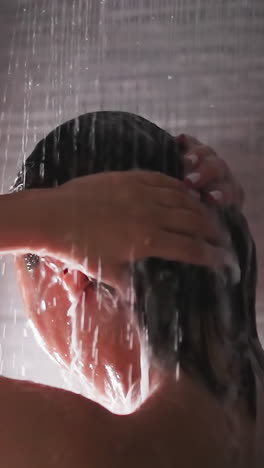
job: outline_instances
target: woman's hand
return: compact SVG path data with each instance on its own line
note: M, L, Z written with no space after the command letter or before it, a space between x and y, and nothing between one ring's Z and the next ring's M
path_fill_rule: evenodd
M184 147L185 153L185 180L189 187L199 191L204 195L206 200L229 206L233 206L241 210L243 209L245 197L243 189L230 170L226 162L218 156L212 148L203 144L193 137L183 134L175 138Z
M233 262L231 255L227 250L228 240L214 211L190 195L187 188L183 182L158 172L137 170L123 172L110 172L95 174L72 180L48 192L50 243L49 254L86 274L95 278L100 275L103 282L121 290L120 285L128 284L128 279L125 275L129 262L148 257L157 257L216 268L220 268ZM101 272L99 262L100 258L102 263Z

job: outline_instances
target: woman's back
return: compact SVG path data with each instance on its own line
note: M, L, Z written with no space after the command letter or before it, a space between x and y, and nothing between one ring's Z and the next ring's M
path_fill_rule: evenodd
M85 468L89 467L96 468L107 467L147 468L185 467L210 468L237 467L250 468L264 466L262 443L260 447L261 458L256 466L254 461L255 439L255 426L246 413L245 407L238 404L231 415L204 387L182 374L182 384L175 381L175 399L172 385L161 388L136 412L127 416L116 416L94 403L80 396L61 390L26 382L20 382L2 378L0 386L1 400L1 452L1 465L10 468L52 467L61 468ZM263 409L263 391L259 398ZM259 433L259 441L264 440ZM263 423L260 428L263 434Z

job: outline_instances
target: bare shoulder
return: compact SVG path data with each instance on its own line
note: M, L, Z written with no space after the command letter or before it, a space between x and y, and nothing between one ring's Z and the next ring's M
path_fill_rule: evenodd
M0 382L0 466L6 466L10 468L47 467L66 468L70 467L83 468L100 468L105 465L105 460L109 459L109 467L114 456L113 449L113 440L115 439L116 417L99 405L81 396L63 390L23 381L13 380L1 377Z

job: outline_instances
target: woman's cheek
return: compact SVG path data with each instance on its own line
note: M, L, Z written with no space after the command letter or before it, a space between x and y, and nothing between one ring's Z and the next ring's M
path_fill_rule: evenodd
M27 271L23 258L16 260L16 264L18 280L25 306L25 312L45 344L46 350L56 358L56 353L68 364L70 361L69 350L69 346L71 334L71 324L68 316L67 316L70 305L71 305L67 294L62 285L54 281L54 276L45 265L37 266L32 272Z
M120 308L114 309L112 313L106 310L102 304L101 310L96 299L96 294L92 295L89 291L82 303L80 303L76 311L77 339L80 361L82 372L90 381L93 381L96 386L101 392L105 392L105 387L109 386L114 387L118 386L124 397L128 392L131 386L140 379L140 351L138 335L136 328L129 327L125 311Z
M47 351L59 362L63 361L69 367L74 361L79 370L93 385L98 394L116 399L124 400L132 386L137 384L140 380L140 349L138 335L136 328L129 327L125 311L119 308L110 312L102 307L100 308L96 298L96 293L87 288L76 305L72 306L68 293L59 282L54 282L54 277L48 269L43 276L37 267L33 273L24 269L19 281L20 285L23 290L23 296L28 316L37 330L45 344ZM118 396L114 393L118 388Z
M70 354L71 330L71 322L68 316L68 311L71 304L68 299L67 294L55 285L49 288L42 297L42 307L38 308L38 303L35 307L31 307L29 316L43 339L49 352L53 355L55 353L59 354L61 358L66 364L70 364Z

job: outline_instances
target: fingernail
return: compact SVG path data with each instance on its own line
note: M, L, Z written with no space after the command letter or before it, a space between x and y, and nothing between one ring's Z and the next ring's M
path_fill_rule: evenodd
M193 165L197 163L198 162L198 158L197 155L191 154L186 155L184 156L186 160L190 161Z
M201 198L201 197L200 193L194 190L190 189L188 191L192 197L193 197L200 200Z
M185 178L186 179L192 182L192 183L196 183L200 178L201 177L199 173L196 172L188 174Z
M223 195L221 191L212 191L208 193L214 198L214 199L218 201L223 199Z

